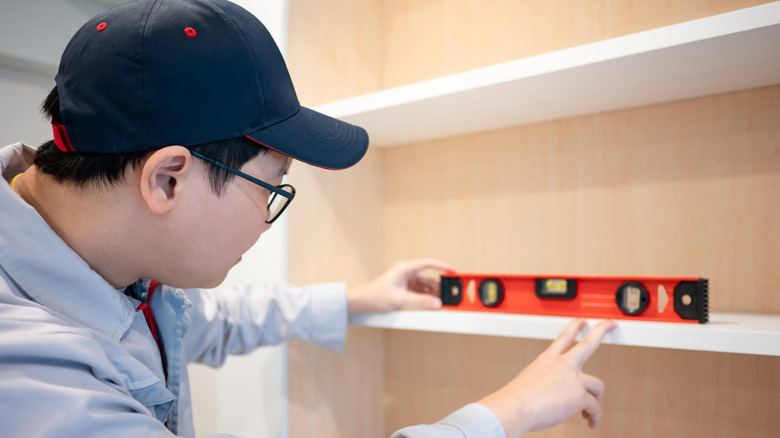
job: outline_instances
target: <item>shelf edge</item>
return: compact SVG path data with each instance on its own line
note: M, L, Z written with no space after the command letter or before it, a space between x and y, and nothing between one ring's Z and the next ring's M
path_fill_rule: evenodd
M642 347L774 356L780 356L780 315L725 313L713 313L710 324L684 324L618 320L618 328L604 339L605 344ZM398 330L407 330L548 340L555 339L560 332L573 318L530 315L514 315L476 312L443 311L405 311L376 315L357 315L350 317L349 323L353 325ZM599 319L589 319L586 331L598 323Z
M544 121L777 84L780 62L771 43L763 39L756 52L746 51L745 47L755 47L757 37L772 40L780 33L780 1L543 54L354 97L313 107L317 111L360 125L368 130L374 146L386 146ZM691 55L695 59L702 46L710 57L685 62ZM767 64L751 68L740 68L757 62ZM734 57L725 65L721 61L724 56ZM735 77L733 70L738 64L740 74Z
M539 75L649 52L780 24L780 1L684 22L537 55L378 91L315 106L313 109L328 115L339 118L401 105Z

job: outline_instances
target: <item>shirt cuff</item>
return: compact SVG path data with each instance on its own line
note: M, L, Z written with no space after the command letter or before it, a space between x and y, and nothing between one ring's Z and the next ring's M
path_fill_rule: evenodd
M310 339L317 345L339 352L343 351L346 338L348 315L347 310L346 283L327 283L305 287L310 294L311 304L309 308L309 319L311 323Z
M485 438L489 437L498 438L505 438L505 432L501 422L494 412L485 406L477 403L471 403L456 411L438 422L441 424L448 425L458 429L462 433L465 438L476 437Z
M391 438L506 438L505 432L499 418L488 408L478 403L472 403L456 411L440 421L431 425L420 425L407 427L395 433Z

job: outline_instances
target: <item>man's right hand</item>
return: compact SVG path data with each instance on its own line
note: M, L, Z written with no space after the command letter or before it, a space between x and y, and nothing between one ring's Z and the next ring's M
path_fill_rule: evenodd
M580 411L591 427L595 429L601 418L601 401L604 391L604 384L600 379L582 372L582 366L598 347L606 334L613 330L617 325L615 321L605 321L598 324L577 344L573 345L578 333L586 326L585 319L577 319L569 324L549 347L505 386L478 402L491 409L500 419L504 427L507 438L518 438L526 432L544 429L560 423Z

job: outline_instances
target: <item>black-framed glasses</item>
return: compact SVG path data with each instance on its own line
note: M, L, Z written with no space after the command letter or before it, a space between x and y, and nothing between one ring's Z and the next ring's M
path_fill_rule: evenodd
M294 187L288 184L284 184L277 186L272 185L226 165L218 161L194 151L190 150L191 154L197 157L213 164L223 169L249 181L271 191L271 195L269 199L268 208L268 218L265 223L273 223L284 211L293 199L296 192Z

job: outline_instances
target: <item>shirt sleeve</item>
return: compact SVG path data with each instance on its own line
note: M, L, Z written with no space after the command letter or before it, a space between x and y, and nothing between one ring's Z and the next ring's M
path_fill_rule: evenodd
M347 328L347 313L346 286L343 282L300 287L280 283L269 285L186 291L193 305L189 311L189 326L183 338L188 360L216 367L222 365L229 354L246 354L261 345L274 345L290 339L309 340L320 346L338 351L343 349Z
M419 425L407 427L398 431L392 435L392 438L505 438L505 433L499 418L488 408L478 403L472 403L462 408L436 423L431 425Z

